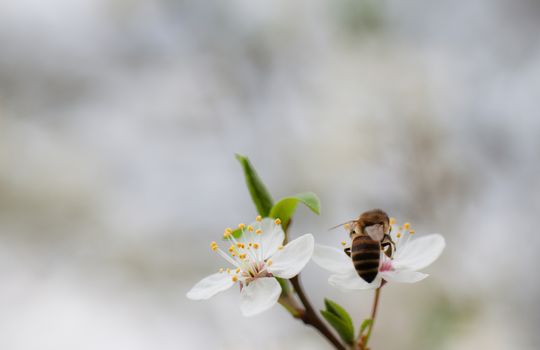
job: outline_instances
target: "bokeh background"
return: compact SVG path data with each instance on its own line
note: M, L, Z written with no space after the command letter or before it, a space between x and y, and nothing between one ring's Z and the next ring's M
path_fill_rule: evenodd
M238 292L231 290L203 303L186 300L185 292L200 279L224 264L209 249L209 242L220 237L223 228L250 221L256 215L233 153L248 154L275 198L303 191L316 191L324 209L319 217L301 208L290 231L293 236L312 231L321 243L338 244L346 234L326 229L373 207L382 207L401 222L410 221L419 233L441 232L449 244L442 257L426 271L433 276L415 285L390 285L383 290L380 314L372 341L372 349L539 349L540 297L537 220L540 209L540 120L537 109L540 86L540 5L539 1L480 0L475 2L368 0L265 1L22 0L0 2L0 348L8 350L118 349L331 349L323 339L277 307L257 317L243 319L238 308ZM303 282L317 308L325 295L346 306L358 322L370 312L371 293L341 293L325 283L329 273L310 263L303 274Z

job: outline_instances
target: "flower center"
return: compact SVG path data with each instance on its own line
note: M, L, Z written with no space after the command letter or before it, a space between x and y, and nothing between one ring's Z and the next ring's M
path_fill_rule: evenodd
M265 261L262 240L263 230L262 223L262 219L259 215L253 225L239 224L237 229L233 231L230 227L224 230L223 238L230 243L227 252L221 250L216 242L211 242L211 249L216 252L236 268L236 270L226 270L234 282L240 282L241 285L248 284L256 278L267 277L273 276L265 269L273 263L270 259ZM276 219L271 227L272 231L276 226L281 224L280 220ZM220 272L225 271L220 268Z
M390 271L393 269L392 264L392 260L387 258L383 258L383 260L380 267L379 266L379 271L381 272Z

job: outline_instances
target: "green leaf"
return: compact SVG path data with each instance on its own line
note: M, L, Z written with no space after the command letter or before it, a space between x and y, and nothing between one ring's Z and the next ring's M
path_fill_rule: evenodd
M351 345L354 341L354 327L352 319L346 310L338 304L328 299L324 300L326 310L321 310L322 315L332 326L339 334L343 341Z
M354 344L354 330L352 324L349 324L334 314L329 311L321 310L321 314L328 322L338 333L343 341L348 344Z
M364 319L360 327L360 335L363 335L364 331L373 323L373 320L371 319Z
M353 323L352 319L347 311L342 307L338 304L330 300L325 298L324 301L327 312L328 311L335 315L339 318L348 323L353 327Z
M240 163L243 169L245 177L246 184L251 195L252 200L257 208L257 212L263 217L267 217L271 210L273 205L273 200L261 179L260 179L252 165L247 157L237 154L236 153L236 158Z
M298 203L302 203L308 207L312 211L318 215L320 212L320 202L318 198L315 193L309 192L304 192L291 196L280 199L271 209L269 216L273 218L279 218L285 231L296 209Z

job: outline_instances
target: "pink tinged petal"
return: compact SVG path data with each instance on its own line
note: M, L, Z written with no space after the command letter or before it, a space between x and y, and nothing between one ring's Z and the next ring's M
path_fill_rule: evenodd
M380 274L382 278L389 282L413 283L420 281L428 277L428 275L420 272L408 270L395 270L382 272Z
M267 271L278 277L289 279L297 275L305 266L313 255L314 245L314 239L312 234L306 234L288 243L282 250L278 250L275 254L271 256L271 265L267 267Z
M203 279L196 284L186 295L186 297L192 300L204 300L208 299L218 293L228 289L235 283L232 280L232 276L224 272L222 273L216 273L209 276Z
M271 277L266 277L264 278L257 278L244 287L241 292L241 311L244 316L252 316L267 310L276 303L282 291L280 286L276 279Z
M328 281L330 285L331 285L345 291L358 290L363 290L374 289L379 287L381 282L380 273L373 282L369 283L365 281L359 276L355 270L353 270L345 274L339 274L331 275Z
M402 268L410 270L419 270L428 266L438 258L442 252L445 246L445 239L439 234L432 234L415 239L411 239L401 250L397 250L396 253L393 264L397 269Z
M313 255L313 261L321 267L332 272L339 274L344 274L348 273L352 271L355 272L352 262L351 258L346 255L343 250L334 247L316 244Z
M259 235L260 243L263 249L263 259L266 259L270 256L274 254L283 243L285 236L281 225L276 225L273 219L268 218L264 218L261 223L261 227L262 233ZM252 226L257 227L255 223Z

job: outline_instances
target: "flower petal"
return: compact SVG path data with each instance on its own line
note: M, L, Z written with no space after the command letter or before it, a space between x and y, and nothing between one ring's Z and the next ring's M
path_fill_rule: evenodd
M285 237L285 235L281 225L276 225L273 219L269 218L264 218L260 224L262 232L259 237L261 245L263 249L263 259L266 259L277 251L279 246L282 245ZM251 224L255 227L258 223Z
M308 262L313 254L314 246L314 239L312 234L305 234L300 237L290 242L281 250L279 250L271 256L272 264L266 269L275 276L288 279L293 277L301 271Z
M396 251L393 265L398 269L403 268L410 270L418 270L426 267L436 260L442 252L445 246L445 239L439 234L432 234L415 239L413 239L404 246L403 249Z
M230 275L224 272L220 273L216 273L206 277L197 283L186 295L186 297L192 300L203 300L208 299L218 293L225 290L229 289L234 283Z
M332 272L339 274L344 274L353 271L355 272L352 262L351 258L346 255L344 251L334 247L323 245L316 244L313 255L313 261L321 267Z
M379 287L381 282L380 274L376 277L374 281L370 283L368 283L361 278L354 269L348 273L342 274L335 274L330 276L328 280L329 284L340 289L345 291L374 289Z
M428 275L420 272L409 270L391 270L389 271L381 272L380 274L382 278L389 282L413 283L420 281L428 277Z
M241 290L241 311L244 316L252 316L268 309L276 303L282 291L280 286L276 279L271 277L256 278Z

